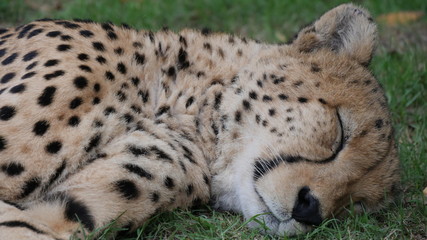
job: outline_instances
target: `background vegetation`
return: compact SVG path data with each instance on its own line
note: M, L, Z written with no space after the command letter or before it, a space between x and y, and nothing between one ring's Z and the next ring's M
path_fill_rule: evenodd
M427 0L397 0L377 1L359 0L354 3L367 7L375 17L386 14L396 18L388 23L379 21L380 35L380 44L371 67L373 72L385 87L392 113L398 141L402 165L402 194L399 201L386 210L374 214L355 216L345 220L331 220L324 223L312 233L296 237L296 239L427 239L427 206L421 190L427 186L427 74L426 70L427 54L427 17L409 17L399 24L399 17L390 13L406 11L418 11L422 14L427 12ZM136 28L145 28L155 30L165 26L175 30L187 27L201 28L207 27L215 31L229 32L273 43L286 41L303 25L314 20L327 10L343 2L338 0L325 0L321 1L303 0L296 1L288 0L236 0L232 1L222 0L90 0L0 0L0 26L19 25L38 18L88 18L98 21L111 21L118 24L125 22ZM260 235L256 230L249 230L240 216L229 213L214 212L207 207L191 211L178 210L172 213L160 214L133 234L119 237L123 239L268 239L276 237ZM117 229L108 227L106 234Z

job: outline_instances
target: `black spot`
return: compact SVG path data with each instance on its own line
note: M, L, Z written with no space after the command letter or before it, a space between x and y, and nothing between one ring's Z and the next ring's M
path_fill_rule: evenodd
M383 127L383 120L381 119L379 119L375 121L375 128L380 129Z
M110 30L107 34L108 38L111 40L117 40L118 38L117 34L111 31Z
M0 226L5 226L11 228L16 228L14 227L21 228L25 228L34 232L38 234L46 234L44 231L40 230L29 224L25 222L21 221L5 221L0 223Z
M242 103L245 110L250 110L251 109L251 105L249 101L247 100L243 100Z
M73 127L78 126L78 125L80 122L80 120L78 116L74 116L70 117L68 121L68 125Z
M264 95L262 99L264 102L268 102L272 101L272 97L268 96L269 95Z
M6 39L14 35L13 34L13 33L9 34L8 34L1 37L1 39Z
M25 36L31 29L35 27L35 24L27 24L29 25L25 25L25 28L24 26L20 32L19 31L18 39L20 39L24 37L25 37Z
M44 77L46 80L50 80L57 77L62 76L66 73L65 72L61 70L57 70L52 73L44 75Z
M133 77L132 76L131 81L134 86L138 86L140 82L140 79L137 77Z
M6 149L7 143L6 139L2 136L0 136L0 152Z
M287 100L288 98L288 96L284 94L279 94L278 96L280 100Z
M40 186L41 182L40 178L35 177L25 182L23 188L22 186L22 191L19 197L21 199L26 197L36 190L36 188L38 188Z
M145 56L144 54L140 54L137 52L134 53L134 58L137 64L143 65L145 62Z
M37 122L36 122L33 127L33 133L38 136L43 136L46 132L49 129L50 125L47 120L41 120Z
M17 53L15 53L11 54L9 57L5 58L2 62L2 65L7 65L13 63L15 59L16 59L18 55Z
M1 35L9 31L7 28L0 28L0 35Z
M35 67L35 66L39 63L36 61L32 63L25 68L26 70L30 70Z
M56 87L52 86L49 86L44 89L42 94L38 97L38 104L41 106L47 106L51 104L53 100L56 91Z
M127 113L128 114L123 114L121 118L122 119L127 123L129 123L133 121L133 116L131 114Z
M0 57L3 57L6 53L6 48L2 48L4 49L0 49ZM3 40L2 42L4 42Z
M311 71L314 72L320 72L321 70L319 66L317 64L313 63L311 65Z
M144 169L137 165L128 163L129 164L124 164L123 167L130 172L136 174L141 177L150 180L154 179L152 174L148 172Z
M299 86L303 85L303 81L296 81L296 83L295 81L293 85L296 87L300 87Z
M235 114L235 119L234 117L235 121L235 122L240 123L241 119L241 112L240 111L236 111Z
M189 67L189 62L187 60L187 53L188 52L184 51L181 47L178 54L178 69L180 70L185 69Z
M88 207L81 202L73 198L69 197L66 202L64 215L67 220L75 222L81 222L85 228L92 232L95 227L95 223L93 217L90 213Z
M364 86L365 84L366 86L370 84L371 84L372 81L368 79L369 80L365 80L364 82Z
M75 78L73 82L74 82L74 86L79 89L83 89L88 85L88 81L85 77L81 76L79 76Z
M261 120L261 119L260 115L256 114L255 117L256 123L259 124Z
M71 109L75 109L80 106L83 102L82 98L78 97L74 98L70 103L69 108Z
M276 85L281 83L285 81L285 78L283 77L279 77L281 78L277 78L273 80L273 83L276 84Z
M115 77L113 73L109 71L106 71L105 74L105 78L110 81L114 81L115 79Z
M95 83L93 89L95 92L99 92L101 88L100 84L99 83Z
M293 121L293 118L292 117L288 117L287 116L286 121L289 122Z
M59 38L62 38L60 39L64 41L68 41L74 38L70 37L72 36L67 35L63 35Z
M67 50L71 49L71 45L65 44L61 44L57 46L57 50L60 51L69 51Z
M93 149L99 145L101 138L101 134L97 133L98 134L93 135L89 141L88 145L84 148L86 152L90 152Z
M119 48L114 49L115 54L119 55L119 56L123 55L124 51L122 48L118 47Z
M112 107L107 107L104 111L104 115L107 116L111 114L116 112L116 110Z
M1 94L8 88L3 88L1 89L0 90L0 94Z
M58 153L61 149L62 147L62 143L58 141L54 141L47 144L45 148L46 152L53 154L54 154Z
M176 71L174 67L169 67L169 69L167 71L167 75L170 77L174 76L176 73Z
M303 97L299 97L298 100L300 103L305 103L309 100L307 98Z
M37 74L35 73L37 72L32 71L30 72L29 72L25 74L21 77L21 80L27 79L32 77Z
M152 43L154 43L154 41L155 41L153 32L149 31L148 34L149 38Z
M102 100L98 98L100 97L94 97L92 101L92 104L95 105L100 103L101 101Z
M82 71L87 72L92 72L92 70L89 66L85 65L79 65L79 67Z
M190 185L187 185L186 192L187 196L189 196L193 193L194 189L194 186L192 184L188 184Z
M96 62L97 61L101 64L102 64L106 63L106 59L105 58L101 56L97 56L96 58Z
M201 71L199 71L199 73L198 71L196 75L197 77L198 78L199 78L206 75L205 74L205 73Z
M172 178L171 178L167 176L164 180L164 185L169 189L173 189L175 185L175 184Z
M27 39L29 39L33 37L38 35L43 32L43 29L36 29L32 31L28 34Z
M80 53L77 57L78 59L82 61L86 61L89 60L89 56L88 55L84 53Z
M92 32L88 30L82 30L78 33L80 33L80 35L86 38L90 38L94 35L93 32Z
M147 103L149 99L149 93L146 89L145 91L140 90L138 93L138 96L140 96L142 101L144 102L142 103Z
M270 110L269 108L269 114L270 116L274 116L276 113L275 109L271 108Z
M15 163L13 162L8 164L4 164L1 166L1 170L7 174L9 176L15 176L19 175L25 170L21 163Z
M80 28L80 25L66 21L62 21L64 22L59 23L61 25L65 27L65 28L74 29ZM58 24L58 23L57 21L56 24Z
M166 160L168 162L172 163L173 161L173 160L167 153L155 146L151 146L150 148L150 152L151 151L160 159Z
M118 91L117 91L116 95L119 101L122 102L126 100L127 98L126 94L122 91L120 90Z
M211 45L208 43L204 43L203 46L205 49L210 50L211 50Z
M105 48L104 45L100 42L93 42L92 45L95 50L103 52L104 50L105 52Z
M120 192L122 196L128 200L137 199L140 194L140 193L135 183L129 180L127 180L123 179L125 180L120 180L114 183L116 190Z
M264 120L262 122L262 126L267 127L268 125L268 121Z
M46 61L44 65L45 67L49 67L57 65L60 61L56 59L53 59Z
M160 196L158 192L154 192L150 194L150 200L155 203L157 203L159 200Z
M188 172L187 171L185 164L181 161L179 161L180 166L184 173Z
M124 63L120 62L117 64L117 71L118 71L123 74L126 74L127 70L126 65L125 67Z
M114 30L111 23L109 22L105 22L107 23L102 23L101 26L105 31L114 31Z
M135 105L132 105L131 107L132 111L138 114L140 114L142 111L143 110L139 107Z
M192 95L191 97L187 99L185 107L187 108L192 105L194 101L194 97Z
M327 104L327 103L323 98L319 98L318 101L323 104Z
M16 76L17 75L13 72L11 72L6 74L1 78L0 82L4 84L5 83L9 82L10 80Z
M215 110L219 110L220 105L222 100L222 93L220 92L221 93L216 93L215 95L214 108Z
M62 34L61 33L60 31L53 31L49 32L45 35L48 37L49 37L53 38L58 36Z
M202 35L208 36L206 35L208 35L212 32L211 31L209 28L204 27L204 29L203 27L201 31Z
M249 94L249 97L254 100L257 100L258 96L256 92L255 91L251 91Z
M155 115L156 117L160 116L165 113L169 111L170 107L168 106L163 106L161 107L160 107Z
M23 61L25 61L26 62L31 60L35 58L38 54L38 52L36 51L32 51L28 53L23 56Z
M11 106L2 106L4 107L0 108L0 120L6 121L11 119L16 113L16 111L15 107Z
M149 152L146 148L135 146L137 145L132 145L128 146L128 149L130 153L137 157L144 155L145 156L149 154Z
M23 93L21 92L25 91L26 86L24 85L26 84L18 84L11 88L9 92L12 93Z

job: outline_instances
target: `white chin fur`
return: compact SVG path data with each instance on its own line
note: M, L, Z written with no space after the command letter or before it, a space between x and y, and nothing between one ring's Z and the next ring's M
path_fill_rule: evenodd
M256 221L252 221L247 225L252 228L258 228L263 232L270 234L292 236L310 231L311 227L300 223L292 219L285 221L280 221L269 213L269 209L259 197L255 190L253 179L253 163L256 157L260 155L264 144L261 140L266 138L261 137L259 131L257 134L249 133L246 139L248 140L244 150L234 160L232 165L221 174L216 176L213 186L224 189L229 189L225 191L218 190L217 200L214 207L226 210L230 210L244 214L245 219L249 219L256 215L258 220L264 223L268 229L263 229ZM257 136L255 139L253 136Z

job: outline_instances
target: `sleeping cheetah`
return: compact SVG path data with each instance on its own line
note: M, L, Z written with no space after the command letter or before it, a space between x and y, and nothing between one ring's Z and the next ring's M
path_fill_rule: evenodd
M210 198L215 208L238 212L248 219L257 214L273 234L290 235L307 232L325 219L345 214L345 209L352 201L356 210L372 211L388 203L399 184L399 162L384 91L368 69L376 41L376 27L367 11L350 3L333 8L311 25L301 30L290 44L280 45L264 44L231 35L186 29L178 33L165 30L154 33L106 23L100 24L84 20L69 21L43 19L16 28L0 29L0 239L69 239L81 227L90 232L114 221L117 226L135 229L157 212L206 203Z

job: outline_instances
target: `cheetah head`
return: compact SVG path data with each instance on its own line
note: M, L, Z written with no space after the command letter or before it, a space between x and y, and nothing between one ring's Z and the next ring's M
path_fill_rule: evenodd
M332 9L312 24L300 31L293 42L267 56L260 56L256 68L266 68L263 75L255 76L249 71L241 74L240 79L253 79L253 84L247 83L244 87L243 105L233 108L242 110L242 128L234 141L240 143L238 153L229 152L229 156L234 156L232 163L223 173L213 178L213 191L217 206L243 213L247 219L255 216L268 227L267 232L282 235L293 235L306 232L320 224L326 219L345 215L350 205L357 211L372 211L378 209L390 200L399 180L399 163L386 102L382 88L367 69L374 50L376 38L376 27L367 11L351 4L345 4ZM225 186L225 190L216 190L215 183ZM255 222L251 222L251 226L260 226Z

